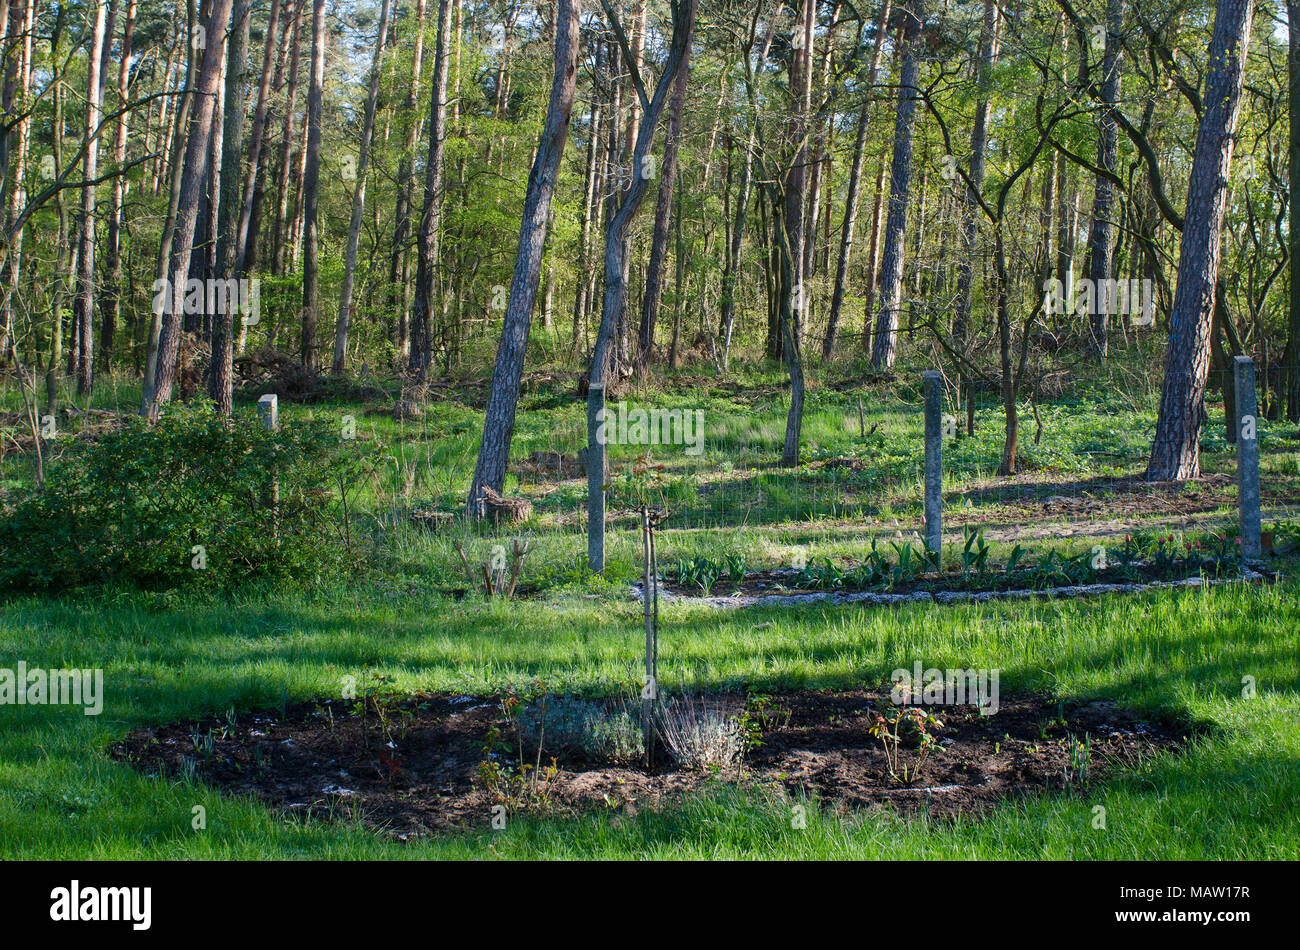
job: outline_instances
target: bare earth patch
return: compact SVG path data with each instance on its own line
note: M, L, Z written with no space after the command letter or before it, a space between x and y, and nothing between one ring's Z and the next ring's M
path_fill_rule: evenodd
M996 714L983 716L971 705L930 707L943 724L936 746L910 783L891 776L880 741L868 733L873 708L888 702L888 691L804 691L774 696L763 717L761 743L747 753L741 767L714 773L681 770L666 761L652 769L561 756L546 812L564 814L593 809L619 814L669 807L684 794L718 782L766 788L793 801L815 796L837 810L882 809L941 817L978 814L1001 799L1104 781L1115 769L1158 750L1180 748L1188 731L1172 723L1146 720L1109 702L1060 702L1043 696L1003 696ZM487 828L497 799L477 781L490 729L500 727L506 744L515 749L516 735L497 698L429 696L405 699L386 708L383 722L371 710L363 717L356 702L329 700L274 710L136 730L110 751L153 777L195 771L200 780L233 795L247 795L297 816L359 818L372 829L403 838L462 828ZM744 711L747 697L733 693L714 697L731 714ZM903 763L914 763L919 750L903 748ZM1087 741L1086 770L1079 771L1081 743ZM524 748L524 759L532 764L537 748Z

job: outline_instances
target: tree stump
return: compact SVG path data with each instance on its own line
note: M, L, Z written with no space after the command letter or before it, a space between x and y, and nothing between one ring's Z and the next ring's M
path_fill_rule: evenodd
M531 517L533 508L531 501L524 498L510 498L502 496L485 485L481 490L484 514L495 527L527 520Z

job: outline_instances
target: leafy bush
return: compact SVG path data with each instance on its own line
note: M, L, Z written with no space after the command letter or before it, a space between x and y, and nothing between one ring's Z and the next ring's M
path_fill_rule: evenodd
M73 447L49 473L45 488L23 497L0 521L0 590L59 590L108 582L147 589L224 588L255 578L315 580L342 559L345 531L332 513L332 492L347 475L336 430L321 424L298 422L271 433L249 414L225 421L208 407L190 408L175 406L154 427L135 417L125 419L121 428ZM278 483L278 505L268 504L272 483Z

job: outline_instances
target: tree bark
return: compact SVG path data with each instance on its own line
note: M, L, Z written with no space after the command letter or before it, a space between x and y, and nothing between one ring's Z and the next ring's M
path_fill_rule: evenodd
M1115 220L1116 187L1109 178L1097 175L1088 248L1089 278L1095 291L1095 310L1090 316L1091 343L1094 354L1100 359L1107 355L1108 347L1109 313L1115 302L1109 299L1108 282L1113 275L1117 227ZM1108 0L1105 48L1103 57L1102 106L1099 117L1098 148L1098 168L1113 174L1118 173L1118 129L1114 113L1120 94L1120 55L1122 43L1123 0Z
M847 271L854 240L860 185L865 162L865 144L869 123L870 111L882 56L883 42L892 8L892 0L882 0L873 46L869 74L869 88L865 90L863 102L859 112L850 174L845 202L845 212L837 256L835 279L822 351L822 359L830 359L834 350L847 279Z
M313 0L313 13L311 67L307 105L307 141L302 191L303 199L303 243L304 247L302 313L301 363L309 373L316 370L316 335L319 312L319 197L325 46L325 0Z
M124 176L118 175L114 180L106 241L105 266L108 277L101 299L101 328L100 353L103 370L111 370L111 354L116 326L119 320L122 276L121 243L122 214L127 184ZM121 58L118 67L116 91L119 110L127 104L131 44L137 12L137 0L129 0L123 29ZM117 120L113 148L113 160L115 167L120 169L125 162L130 113L123 111Z
M1288 206L1289 278L1289 299L1288 338L1283 357L1286 377L1286 409L1288 420L1300 423L1300 217L1295 210L1300 203L1300 0L1287 0L1289 38L1288 51L1288 66L1289 86L1288 93L1289 115L1288 164L1290 202Z
M383 0L370 79L356 169L356 188L353 200L335 336L332 368L333 372L340 373L344 370L352 304L352 296L361 221L364 208L370 149L389 17L391 8L391 0Z
M205 44L195 92L193 113L183 162L179 169L181 180L175 231L170 256L169 283L162 287L165 309L158 352L156 385L144 402L143 413L152 421L156 421L161 407L171 400L181 329L182 303L202 191L209 164L209 147L219 85L221 77L224 47L219 38L225 30L230 17L232 0L213 0L206 26L208 39Z
M95 306L95 263L96 185L89 183L82 187L77 285L74 314L74 324L78 347L76 373L78 394L84 398L91 396L94 373L94 355L93 318ZM89 60L84 128L88 144L83 160L83 178L91 183L98 175L98 127L102 113L103 91L101 76L103 69L103 46L110 0L99 0L96 5L88 48Z
M486 486L499 494L503 489L517 406L523 364L537 292L553 196L567 138L576 84L578 42L578 10L575 0L558 0L553 81L547 115L529 178L512 281L485 416L484 432L467 504L470 517L483 517L482 494Z
M250 0L234 0L229 43L222 144L222 161L219 180L217 247L217 277L230 280L238 276L238 237L240 176L243 147L244 96L251 13ZM209 393L220 415L230 416L233 406L233 319L232 306L241 312L241 324L245 315L237 304L250 298L246 293L224 295L222 303L211 316L212 324Z
M426 381L432 356L434 303L438 280L440 226L443 198L443 173L450 32L450 0L439 0L429 135L429 152L426 167L423 210L418 238L416 285L411 320L410 372L421 382Z
M397 313L394 342L399 362L406 361L410 352L410 315L409 244L411 208L413 201L414 161L421 124L418 120L418 89L422 70L424 21L426 13L426 0L417 0L414 29L414 45L410 78L404 109L407 117L407 135L399 164L392 253L390 261L390 305Z
M285 223L289 213L290 172L294 162L295 122L301 55L301 28L307 0L300 0L296 14L290 25L290 60L286 91L285 113L282 125L276 189L277 200L276 213L271 231L273 246L272 260L274 274L283 274L286 260ZM251 223L245 257L250 270L255 257L257 234Z
M645 101L646 93L640 82L639 71L633 70L632 79L644 111L633 151L629 186L622 201L607 219L604 261L604 286L601 320L588 377L590 385L603 385L610 367L610 357L618 323L626 305L628 266L628 228L642 201L648 186L648 179L642 172L653 141L655 130L665 105L669 89L675 80L694 21L694 5L688 0L670 0L672 11L672 32L667 55L652 98ZM622 27L606 0L602 1L607 17L622 41L626 40Z
M1199 443L1220 252L1222 225L1229 192L1229 173L1240 112L1244 68L1254 0L1218 0L1205 82L1204 105L1193 158L1179 259L1177 286L1170 321L1170 336L1155 436L1146 475L1149 480L1185 480L1199 476Z
M891 172L890 194L881 267L880 299L871 364L878 369L892 369L897 350L897 336L903 276L906 222L910 202L914 119L919 96L919 36L923 15L923 0L911 0L904 13L903 50Z
M281 32L281 39L276 39L283 0L272 0L264 38L263 60L254 115L249 136L248 165L236 234L235 256L238 276L247 276L255 263L255 256L250 258L249 251L250 239L255 249L262 198L264 191L261 161L269 110L269 101L273 74L283 57L295 16L291 17ZM241 326L239 348L242 352L246 333L246 326Z
M969 325L978 229L978 198L984 181L988 140L989 78L999 53L1000 13L994 0L986 0L985 4L976 81L979 96L970 140L971 154L969 170L969 183L963 193L961 228L962 243L958 261L958 273L953 330L954 341L960 346L964 343Z
M635 367L642 380L646 377L653 352L656 321L661 300L663 275L665 263L681 132L682 120L690 68L691 37L688 37L674 84L668 115L668 121L663 152L649 261L647 269ZM692 17L696 0L688 0L692 8ZM679 269L684 263L679 259L676 264Z

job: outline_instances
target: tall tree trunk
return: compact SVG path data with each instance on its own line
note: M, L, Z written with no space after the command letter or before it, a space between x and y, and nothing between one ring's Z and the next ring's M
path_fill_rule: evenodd
M1110 179L1099 175L1096 180L1088 249L1088 274L1095 292L1095 309L1089 320L1092 350L1099 359L1106 356L1108 348L1109 314L1116 302L1110 298L1108 281L1113 277L1117 228L1116 187ZM1121 54L1124 0L1107 0L1107 24L1101 89L1102 105L1099 116L1098 147L1098 167L1113 174L1118 172L1118 129L1114 113L1120 94L1120 58Z
M805 329L808 289L805 285L805 243L807 236L805 205L810 150L806 141L811 108L812 64L816 5L815 0L800 0L794 34L790 70L790 114L787 133L795 144L796 151L785 178L783 221L788 239L792 270L791 282L788 286L792 297L790 304L793 338L801 344ZM770 355L779 359L784 343L784 334L779 334L774 341L777 345Z
M410 291L409 245L411 209L413 201L414 162L421 124L418 119L418 89L422 71L424 22L426 13L426 0L416 0L413 49L411 70L404 109L407 119L407 133L399 164L392 250L389 278L390 286L390 307L396 311L395 344L399 363L410 356Z
M694 5L687 0L670 0L672 11L672 33L666 58L652 97L641 105L644 111L633 151L629 185L622 200L607 218L604 260L604 285L601 319L588 378L591 385L603 385L610 367L611 351L616 342L616 331L627 302L628 254L629 226L641 204L648 186L648 178L642 173L653 142L655 130L693 29ZM604 5L607 18L622 32L615 15L606 1ZM645 90L638 90L638 98Z
M10 180L7 191L6 224L11 229L26 205L28 194L25 183L31 131L31 117L13 117L15 145L7 147ZM12 233L10 248L4 262L5 285L3 306L0 315L0 366L4 363L14 342L14 304L22 271L22 257L25 229L20 225ZM10 15L13 21L21 23L22 35L16 67L16 91L19 100L26 105L30 92L33 63L33 39L36 5L32 0L14 0ZM13 110L15 88L6 75L6 116Z
M313 13L311 67L307 104L307 141L302 191L303 199L303 241L304 245L301 360L306 371L314 372L316 367L316 335L319 313L319 262L320 246L319 223L319 197L325 45L325 0L313 0Z
M429 126L429 152L426 167L423 209L418 238L416 285L411 321L410 371L422 382L426 380L432 356L434 302L438 283L440 225L443 199L443 167L445 147L446 108L450 33L450 0L439 0L431 110Z
M142 400L141 413L147 416L155 413L160 353L165 316L165 302L172 298L170 291L172 250L174 245L179 214L183 179L181 164L188 146L188 140L192 125L193 90L199 70L197 36L200 29L196 0L187 0L187 62L184 89L175 111L174 129L171 136L171 154L168 163L169 181L169 204L160 239L156 265L156 276L153 288L154 300L146 344L146 358L142 383Z
M250 239L256 246L256 234L259 223L261 202L264 190L261 160L269 111L269 103L273 74L283 57L295 17L290 16L277 41L282 0L272 0L263 42L263 59L253 120L250 131L246 176L236 234L235 256L239 276L248 276L256 260L248 255ZM246 333L246 324L241 326L239 348L242 352Z
M1170 334L1155 437L1146 476L1150 480L1183 480L1199 476L1199 443L1220 252L1222 224L1229 192L1229 173L1241 106L1242 85L1254 0L1218 0L1205 82L1204 105L1193 158L1179 258L1177 286L1170 321Z
M691 40L689 36L674 84L669 110L655 214L649 263L647 269L635 367L642 380L647 375L653 351L656 321L661 299L663 274L665 264L682 121L690 68ZM687 0L691 7L693 17L696 0ZM679 259L676 266L681 267L682 263Z
M545 123L529 178L519 236L516 259L485 417L484 433L468 500L469 515L482 518L482 491L486 487L500 493L503 489L517 406L522 370L548 229L551 204L567 137L575 89L578 48L578 12L575 0L557 0L554 75Z
M872 216L872 227L868 247L868 259L866 271L861 348L864 353L870 354L872 350L872 335L874 306L878 285L879 265L880 236L883 225L883 199L886 168L882 160L875 183Z
M823 359L830 359L834 349L847 278L848 266L853 245L858 207L858 198L865 159L865 146L870 114L882 56L883 42L892 8L892 0L882 0L874 38L869 73L869 88L865 91L857 122L857 127L845 205L845 212L837 256L835 279L822 351Z
M217 277L229 281L238 277L238 224L243 209L239 202L241 161L243 149L244 89L246 79L251 12L250 0L234 0L229 45L225 92L225 113L223 118L222 156L218 190ZM237 292L223 295L221 303L211 315L212 323L209 393L220 415L230 416L233 406L233 308L241 312L241 325L246 315L240 305L250 299L249 294Z
M103 47L110 0L100 0L96 4L88 47L89 61L84 129L88 144L83 161L83 176L87 184L83 186L80 219L80 240L74 322L78 345L76 372L78 394L84 398L91 396L94 373L94 356L93 317L95 306L95 268L96 190L94 179L98 176L99 126L102 112L103 90L101 75L103 68Z
M735 293L737 277L741 270L741 254L749 209L759 117L753 115L749 132L743 152L732 226L728 239L729 243L722 279L720 299L721 309L720 333L722 346L722 369L724 373L728 371L735 316ZM768 29L758 56L760 62L766 62L775 33L775 29Z
M571 346L576 351L579 344L580 329L586 324L588 302L592 278L589 272L592 226L597 213L598 203L595 187L598 175L596 161L599 148L599 131L602 119L601 105L598 97L594 95L587 123L588 133L587 138L582 220L578 267L575 284ZM597 65L599 55L597 50Z
M1288 336L1283 358L1286 376L1286 416L1293 422L1300 422L1300 214L1295 210L1300 203L1300 0L1287 0L1289 40L1288 50L1289 108L1288 171L1290 200L1288 205L1289 279L1289 303Z
M922 0L911 0L904 12L902 63L890 179L890 193L881 268L880 303L872 355L872 365L879 369L892 369L897 349L897 336L903 276L906 224L910 202L914 119L919 96L919 34L924 14Z
M364 209L369 157L388 22L392 0L383 0L356 168L356 190L354 194L335 337L332 370L337 373L344 371L352 305L352 295L361 220Z
M210 144L218 90L221 78L224 47L219 38L224 33L230 18L232 0L213 0L206 27L209 39L204 46L195 92L193 114L183 162L179 169L181 180L175 232L172 244L168 283L162 287L165 310L158 353L156 386L144 403L143 412L152 421L156 421L161 407L171 399L181 330L181 311L203 185L208 172Z
M108 277L101 300L101 329L100 350L103 369L108 372L111 368L111 354L116 326L119 320L122 276L121 243L121 228L123 205L126 195L127 180L120 174L114 179L106 242L105 265ZM137 0L129 0L123 29L121 58L118 67L116 90L119 111L124 109L128 98L130 51L137 12ZM125 162L130 113L123 110L117 119L113 148L113 165L120 169Z
M961 252L958 256L958 275L953 330L954 341L960 346L964 344L968 330L974 280L979 208L977 198L981 194L985 172L988 141L989 85L990 75L998 57L1000 37L1000 14L997 4L991 0L985 0L976 82L979 96L970 140L971 154L969 172L970 183L963 191L961 226Z
M273 244L273 272L278 275L283 274L286 260L285 223L289 213L290 173L294 163L295 120L301 56L301 28L307 0L300 0L296 16L291 20L290 60L286 91L285 113L282 125L276 189L277 199L276 212L271 232ZM255 229L250 225L246 255L251 270L257 238Z

